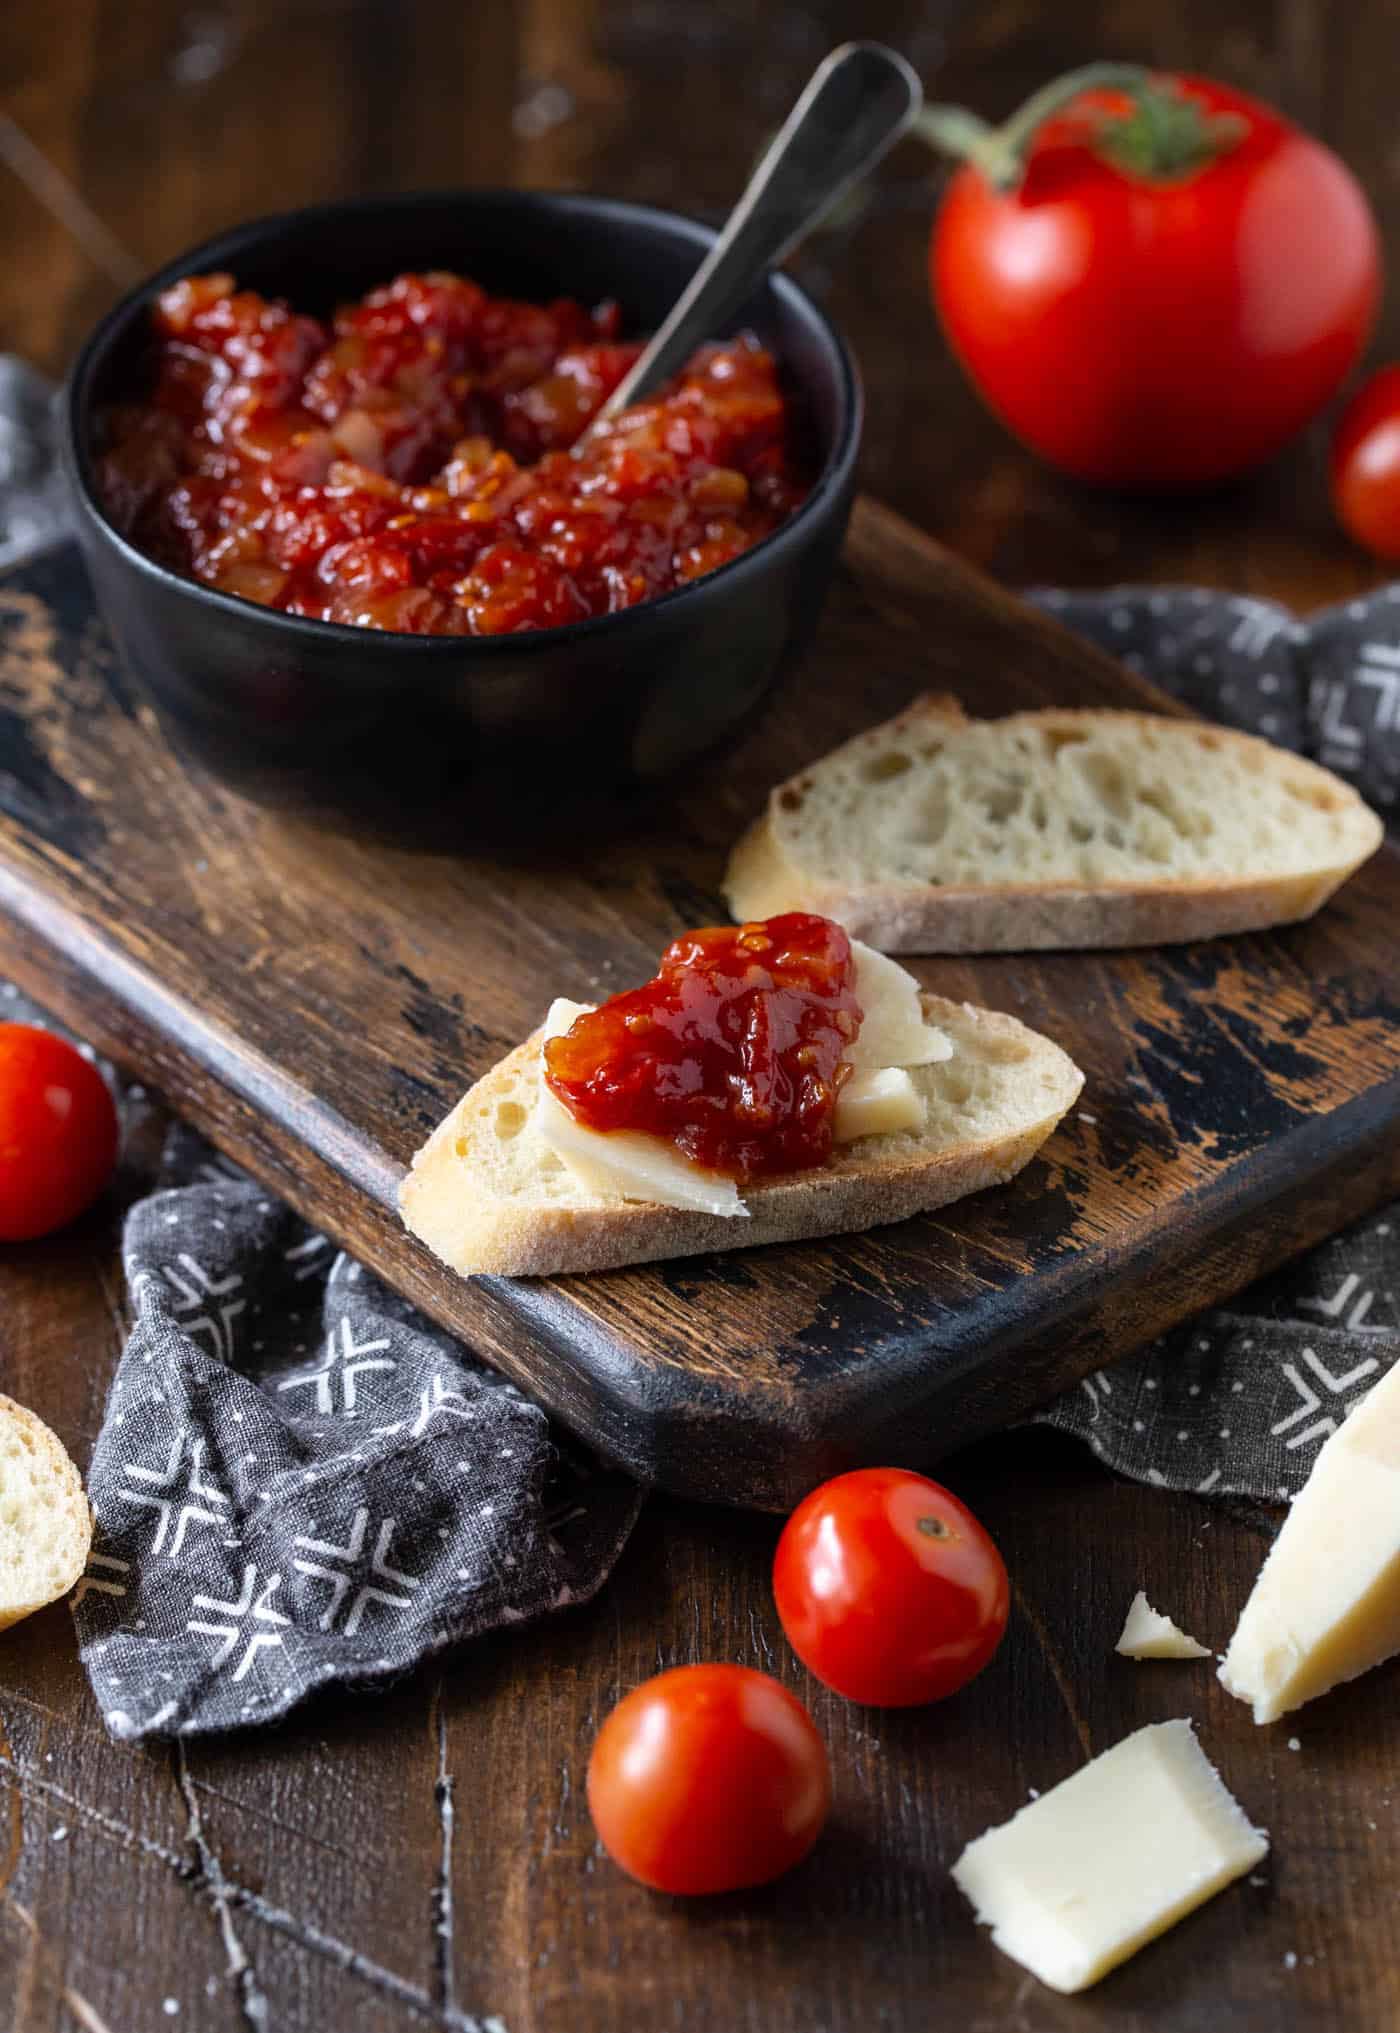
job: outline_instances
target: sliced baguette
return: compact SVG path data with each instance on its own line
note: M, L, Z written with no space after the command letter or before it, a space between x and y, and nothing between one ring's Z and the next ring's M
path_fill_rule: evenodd
M534 1130L531 1114L540 1083L540 1030L474 1085L418 1152L400 1190L405 1225L459 1273L528 1276L595 1271L684 1255L856 1231L936 1208L1012 1177L1027 1164L1080 1093L1083 1077L1061 1048L1009 1016L924 995L925 1018L947 1032L955 1046L952 1059L911 1069L911 1077L929 1101L924 1130L865 1138L838 1149L825 1167L745 1187L749 1218L735 1218L592 1194L580 1185Z
M724 886L732 913L741 922L799 908L835 917L854 935L887 952L960 953L1172 943L1295 921L1312 915L1382 843L1383 823L1348 786L1325 769L1251 736L1196 722L1131 712L1051 710L971 722L952 699L924 696L893 720L860 735L774 790L765 813L733 850Z
M92 1517L79 1474L59 1439L36 1415L5 1396L0 1396L0 1629L4 1629L69 1592L85 1568L91 1543Z

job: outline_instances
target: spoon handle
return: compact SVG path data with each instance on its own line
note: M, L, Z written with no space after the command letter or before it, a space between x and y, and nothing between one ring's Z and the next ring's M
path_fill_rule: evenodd
M919 112L923 94L917 75L901 56L875 41L855 41L840 46L823 60L762 159L722 232L658 332L573 448L578 451L597 426L671 377L702 341L719 333L768 272L804 237L830 205L878 161Z

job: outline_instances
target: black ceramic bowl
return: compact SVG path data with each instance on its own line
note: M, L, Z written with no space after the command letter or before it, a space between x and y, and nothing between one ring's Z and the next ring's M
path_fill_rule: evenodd
M781 360L812 439L819 476L802 508L769 538L715 572L642 607L556 629L493 638L439 639L344 627L282 614L184 579L137 551L109 522L95 492L91 455L104 404L142 389L152 299L184 274L228 270L243 285L321 314L405 270L448 267L519 298L618 299L627 333L646 333L662 319L713 240L711 230L670 213L601 198L510 190L466 190L359 200L304 209L253 222L186 253L125 297L97 328L80 355L67 389L65 455L78 506L78 530L103 612L131 669L167 718L207 759L257 786L302 779L410 787L413 796L523 783L551 800L572 786L614 787L656 779L716 745L739 725L812 630L848 517L863 408L848 349L818 307L787 277L774 275L732 323L755 331Z

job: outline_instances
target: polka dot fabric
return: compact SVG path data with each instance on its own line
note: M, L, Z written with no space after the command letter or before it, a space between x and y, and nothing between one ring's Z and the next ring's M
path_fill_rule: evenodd
M134 1326L117 1371L87 1482L97 1525L92 1556L71 1603L84 1663L109 1732L123 1739L197 1734L273 1722L321 1686L375 1688L474 1636L586 1600L608 1575L641 1506L637 1486L564 1441L541 1410L185 1129L171 1136L158 1189L130 1209L122 1245Z

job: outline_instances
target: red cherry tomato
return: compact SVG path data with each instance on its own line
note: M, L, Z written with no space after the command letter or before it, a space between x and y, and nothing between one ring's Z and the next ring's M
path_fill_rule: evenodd
M624 1697L608 1716L593 1747L587 1781L589 1806L599 1835L610 1855L629 1874L658 1891L681 1894L711 1893L760 1884L782 1874L807 1854L824 1825L831 1797L826 1750L804 1706L775 1680L753 1669L716 1663L678 1668L651 1678Z
M929 247L932 293L949 342L987 405L1028 446L1072 475L1117 488L1176 491L1213 484L1270 458L1331 398L1361 352L1378 304L1382 265L1375 221L1361 186L1334 153L1256 100L1208 79L1144 77L1130 92L1074 92L1048 117L993 132L963 113L968 139L932 108L922 123L929 138L972 159L951 178Z
M795 1652L820 1680L850 1700L877 1706L909 1706L942 1698L961 1688L986 1666L1002 1639L1010 1607L1006 1569L991 1538L963 1504L944 1487L909 1470L876 1468L841 1475L814 1490L793 1512L778 1543L773 1585L780 1621Z
M1343 526L1358 544L1385 560L1400 560L1400 365L1384 368L1367 381L1345 409L1334 436L1331 458L1331 484L1336 513Z
M118 1117L109 1091L99 1072L69 1043L42 1028L16 1023L0 1023L0 1241L22 1241L45 1235L75 1219L101 1193L114 1167L118 1143Z

